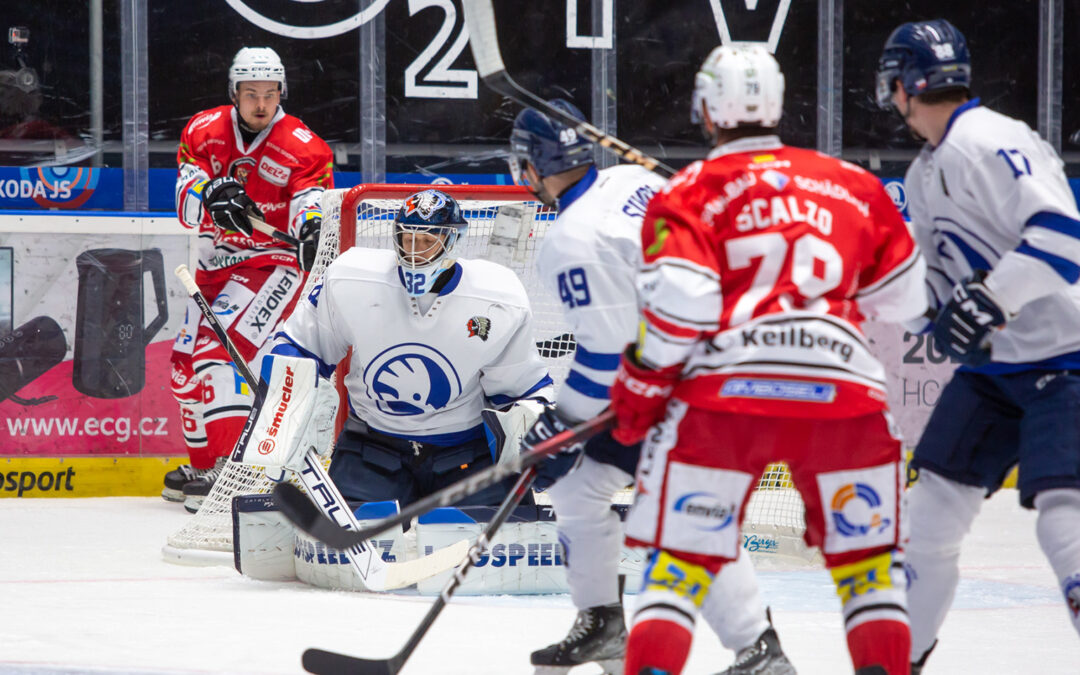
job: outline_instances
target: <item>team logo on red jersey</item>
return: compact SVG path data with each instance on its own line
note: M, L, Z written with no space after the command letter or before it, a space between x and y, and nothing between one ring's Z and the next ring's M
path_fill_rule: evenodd
M468 331L468 337L479 336L483 342L488 339L491 321L487 317L476 316L469 319L466 326Z
M243 185L247 183L252 171L256 165L255 159L250 157L241 157L231 163L228 170L228 175L235 179Z

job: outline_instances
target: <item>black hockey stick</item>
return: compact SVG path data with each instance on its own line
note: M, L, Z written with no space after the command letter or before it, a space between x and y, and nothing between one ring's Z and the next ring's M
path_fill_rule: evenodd
M669 166L590 124L580 120L553 106L515 82L506 71L499 48L494 13L491 0L464 0L465 23L469 32L469 42L477 69L485 84L497 92L524 106L536 108L574 128L576 132L623 159L640 165L666 177L671 177L676 171Z
M466 557L452 575L423 619L399 652L386 659L367 659L311 648L306 650L302 657L302 665L307 671L321 675L337 675L343 673L355 673L359 675L394 675L400 671L406 661L426 634L457 589L463 582L467 572L488 546L497 531L528 491L536 476L537 469L535 463L523 472L478 539L469 549Z
M615 417L611 411L606 411L599 416L560 433L536 445L529 451L521 454L516 462L503 466L495 465L478 472L409 505L398 513L367 527L355 530L344 529L322 514L306 495L293 485L283 482L276 485L273 491L273 501L287 518L306 533L335 549L345 550L438 507L451 506L464 498L536 464L544 458L557 452L570 444L583 441L613 425Z

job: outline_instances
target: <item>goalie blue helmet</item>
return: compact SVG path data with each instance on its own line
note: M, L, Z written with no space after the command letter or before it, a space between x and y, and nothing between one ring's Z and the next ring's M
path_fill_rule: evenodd
M453 266L454 260L450 255L457 241L467 230L468 224L457 201L447 194L436 189L429 189L413 194L404 200L395 218L393 235L398 261L399 279L409 295L417 297L429 292L440 277Z
M910 97L938 90L969 87L971 74L970 55L963 34L947 20L938 19L930 21L905 23L895 29L886 42L878 63L876 97L879 108L888 109L893 105L891 99L894 83L898 81Z
M510 142L511 147L510 168L516 184L524 185L522 162L526 161L532 165L541 178L564 172L577 167L592 164L594 147L591 141L577 133L574 127L533 108L526 108L516 116ZM586 121L582 112L570 102L563 99L552 99L547 103L579 120Z

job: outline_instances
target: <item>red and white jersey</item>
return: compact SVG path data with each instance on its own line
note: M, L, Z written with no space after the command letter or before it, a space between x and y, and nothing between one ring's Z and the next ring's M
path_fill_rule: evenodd
M902 322L925 312L925 264L899 213L875 176L858 167L814 151L783 146L776 136L744 138L714 149L707 159L686 167L650 202L643 227L644 266L638 279L644 321L640 360L655 368L682 365L682 376L673 395L695 407L762 415L843 418L886 409L884 368L872 353L859 325L866 317Z
M267 223L296 238L304 221L321 215L320 200L323 190L333 188L332 153L328 145L297 118L287 114L279 107L273 121L246 147L238 125L238 113L233 105L223 105L197 114L189 121L182 134L177 156L179 171L175 192L177 213L182 224L200 231L200 269L204 271L220 270L283 249L292 250L288 245L257 232L251 237L216 228L203 208L201 194L207 180L224 176L236 178L259 207Z

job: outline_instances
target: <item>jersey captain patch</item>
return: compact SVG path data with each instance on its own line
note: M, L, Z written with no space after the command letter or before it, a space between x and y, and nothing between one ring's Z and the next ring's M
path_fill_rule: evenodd
M481 340L486 342L488 338L491 323L489 318L481 316L474 316L468 320L466 325L468 333L468 337L480 337Z

